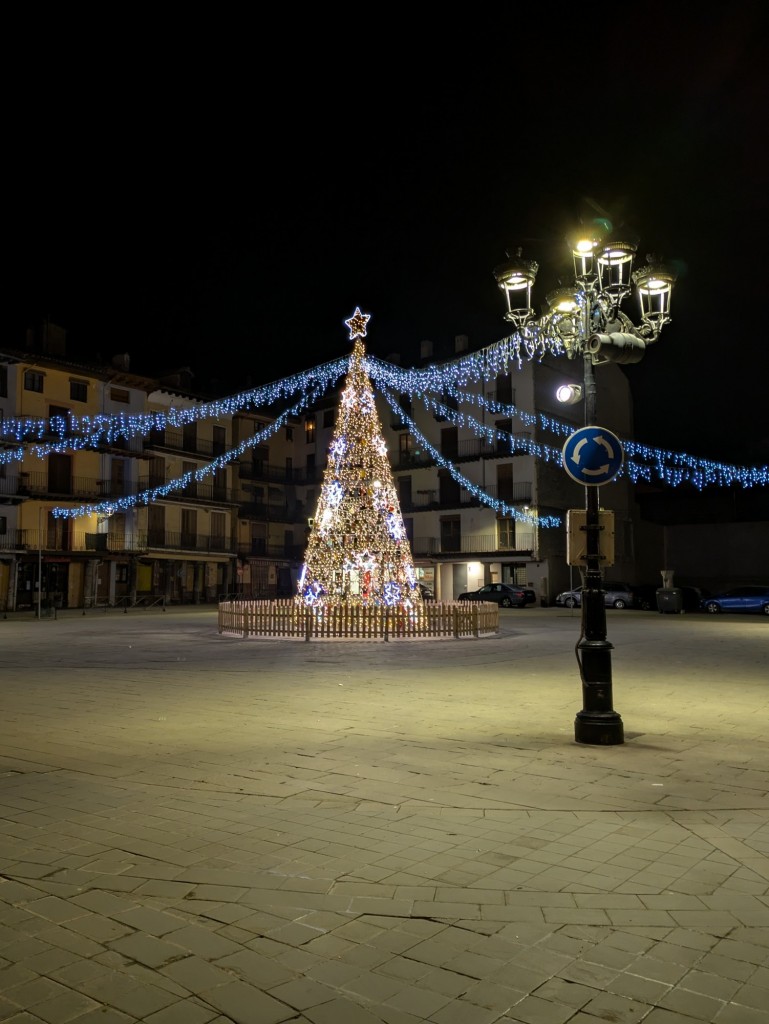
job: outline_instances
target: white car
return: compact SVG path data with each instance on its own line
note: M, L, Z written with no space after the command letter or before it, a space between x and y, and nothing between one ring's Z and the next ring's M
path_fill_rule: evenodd
M632 608L634 601L633 589L627 583L604 581L602 585L605 606L617 609ZM580 607L582 602L582 593L583 587L579 587L572 590L561 592L555 597L555 604L564 607Z

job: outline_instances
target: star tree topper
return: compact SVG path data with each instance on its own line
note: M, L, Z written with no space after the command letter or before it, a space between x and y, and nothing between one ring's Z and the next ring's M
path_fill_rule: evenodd
M349 329L351 342L355 337L365 337L367 333L366 325L372 315L368 314L363 314L358 306L355 311L352 317L344 322Z

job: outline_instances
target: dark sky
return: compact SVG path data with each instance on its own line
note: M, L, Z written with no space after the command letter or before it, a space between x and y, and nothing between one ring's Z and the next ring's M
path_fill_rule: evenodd
M77 26L48 26L44 38L20 40L18 102L6 132L6 252L11 264L4 306L4 341L18 348L24 327L45 315L67 328L73 358L127 352L137 373L191 365L201 390L212 377L235 392L349 353L345 321L357 305L370 314L368 350L383 357L396 350L410 363L424 338L449 351L457 334L469 334L472 346L490 344L509 332L492 270L518 244L541 265L533 302L538 307L569 261L563 237L572 224L606 211L619 231L640 235L639 262L651 251L677 267L671 323L640 364L626 368L635 398L636 440L741 464L769 462L769 432L762 393L769 366L769 342L762 312L769 272L766 16L763 3L683 4L646 20L636 6L620 17L594 6L563 20L548 4L521 26L517 11L464 12L462 24L405 24L390 10L391 25L329 24L319 12L297 26L288 13L269 27L232 23L121 25L97 46L78 41ZM633 299L623 309L637 319Z

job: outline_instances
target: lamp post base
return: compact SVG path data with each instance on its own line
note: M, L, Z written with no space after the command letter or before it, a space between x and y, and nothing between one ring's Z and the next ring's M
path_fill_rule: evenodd
M580 711L575 718L575 742L594 745L618 745L624 743L624 733L622 719L616 712L601 713Z
M582 668L582 708L575 716L575 742L596 745L616 745L624 743L624 731L621 717L613 706L611 659L612 644L605 638L605 628L601 624L603 605L600 592L584 595L590 602L582 608L588 620L592 608L599 621L597 631L604 639L584 639L578 644ZM600 604L591 599L597 596Z

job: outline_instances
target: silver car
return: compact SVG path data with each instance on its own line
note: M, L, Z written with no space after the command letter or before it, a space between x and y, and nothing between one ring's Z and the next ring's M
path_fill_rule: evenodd
M634 601L633 590L629 584L619 582L603 581L602 586L605 606L617 609L632 608ZM580 607L582 602L582 586L572 590L561 592L556 596L555 604L564 607Z

